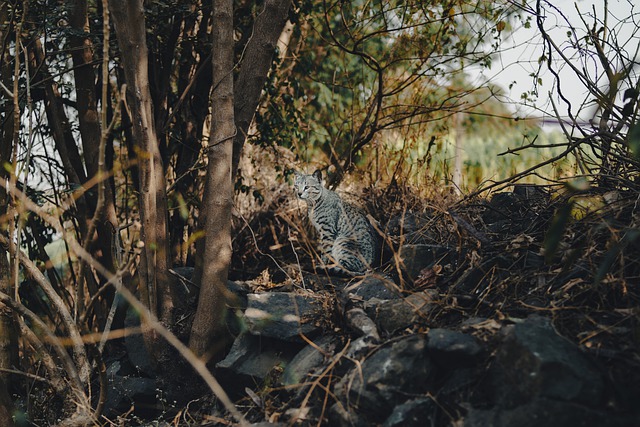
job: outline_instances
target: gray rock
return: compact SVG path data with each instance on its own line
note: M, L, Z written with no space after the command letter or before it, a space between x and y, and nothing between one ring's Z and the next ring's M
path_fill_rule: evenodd
M380 339L375 323L367 315L361 308L355 308L348 310L345 314L345 318L349 327L361 336L369 336L375 341L379 341Z
M403 276L412 284L420 275L423 269L432 267L436 264L441 263L446 263L451 254L455 252L453 249L440 245L418 244L412 245L408 244L400 247L399 256L403 265Z
M329 408L329 425L335 427L369 427L370 424L365 422L356 412L347 410L344 405L339 402L337 402Z
M133 405L143 403L147 404L156 402L159 391L155 379L124 375L120 375L121 363L118 360L107 367L107 374L108 390L103 413L107 416L114 416L119 415L130 408Z
M431 356L435 362L450 369L471 366L480 361L483 352L483 348L473 336L459 332L443 329L431 329L428 334L428 340L427 347Z
M425 397L413 399L396 406L391 414L382 425L382 427L425 427L435 424L438 408L438 406L431 398Z
M281 343L248 334L242 334L236 338L227 356L221 361L216 364L216 367L221 370L226 377L233 378L233 381L238 382L234 388L238 388L242 385L250 385L256 381L262 381L272 372L275 367L286 365L293 356L292 352L298 350L289 347L283 351Z
M275 338L286 341L301 342L300 334L310 337L319 332L321 323L326 316L326 310L323 306L321 299L313 296L282 292L269 292L271 293L248 294L248 305L244 317L250 333L256 335Z
M539 397L568 401L596 406L602 403L604 391L604 383L602 375L587 357L576 346L557 334L547 318L531 317L520 323L508 327L504 341L498 350L492 372L494 390L498 403L507 408L523 404Z
M514 426L525 427L633 427L638 425L638 418L627 416L616 415L574 403L544 399L536 399L530 403L507 410L497 408L485 410L471 409L464 420L464 427L510 427Z
M377 417L388 417L395 406L405 401L408 394L419 394L425 392L428 387L428 381L432 374L433 365L427 353L425 336L420 335L410 335L381 347L368 358L361 363L361 367L355 367L341 381L337 387L345 387L351 404L355 404L359 412ZM336 389L336 393L341 396L344 391Z
M349 285L343 291L350 299L358 301L367 301L373 298L383 300L387 300L401 298L402 295L397 285L392 281L382 276L373 274L375 275L366 275L362 280Z
M327 357L334 354L339 343L338 339L332 336L325 336L314 342L314 345L308 345L301 350L285 367L282 377L282 384L288 386L303 383L308 375L314 373L316 369L322 366Z
M376 301L372 300L365 304L365 309L370 318L374 319L378 327L389 334L414 325L422 319L426 319L434 306L432 302L436 293L433 289L428 291L414 293L403 299L386 301Z
M362 360L372 352L379 345L377 341L375 341L369 336L363 336L351 341L351 342L345 354L348 358L355 360Z

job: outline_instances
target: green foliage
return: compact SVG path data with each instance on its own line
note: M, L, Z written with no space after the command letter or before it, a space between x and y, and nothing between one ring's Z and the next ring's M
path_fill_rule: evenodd
M296 28L295 60L290 64L286 60L282 67L286 72L270 80L265 89L267 100L258 117L259 143L268 145L274 142L294 148L304 160L337 164L342 162L363 161L369 150L361 150L382 130L410 126L415 135L431 130L429 123L445 118L452 111L463 108L459 98L477 89L472 86L457 84L465 68L475 64L484 67L491 67L491 53L509 30L513 12L508 1L411 1L371 2L359 1L334 3L303 1L297 4L296 22L300 18L302 25Z

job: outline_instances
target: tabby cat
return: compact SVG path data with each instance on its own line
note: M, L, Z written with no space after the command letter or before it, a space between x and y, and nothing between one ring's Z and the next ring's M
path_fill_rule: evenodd
M304 174L294 171L295 178L294 187L298 198L307 201L309 219L319 234L320 246L323 263L333 272L341 274L356 275L364 274L371 266L378 253L380 241L379 235L369 221L362 210L342 200L339 195L323 186L321 172L317 171L311 175Z

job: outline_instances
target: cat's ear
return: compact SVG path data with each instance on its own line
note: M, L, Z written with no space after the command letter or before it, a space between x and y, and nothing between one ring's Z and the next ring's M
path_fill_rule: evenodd
M316 170L313 174L312 176L317 179L320 184L322 181L322 174L321 170Z

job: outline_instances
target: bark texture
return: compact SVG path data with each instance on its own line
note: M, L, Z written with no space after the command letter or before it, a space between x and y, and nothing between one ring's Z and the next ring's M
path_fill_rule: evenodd
M246 47L235 88L235 119L237 130L233 144L233 175L234 183L243 146L252 121L260 101L260 96L268 75L278 40L285 26L292 0L266 0L263 11L256 18L253 34Z
M94 64L94 48L90 36L89 22L87 12L87 2L83 0L71 0L69 4L71 25L74 30L71 42L79 126L87 174L89 179L95 176L98 172L99 147L101 138L100 116L98 110L96 88L96 76ZM110 271L114 272L114 263L111 249L113 237L113 230L118 227L112 188L109 180L105 180L104 184L105 196L103 214L96 225L98 236L95 253L100 254L98 260ZM91 209L89 221L96 207L97 201L94 196L90 202ZM96 190L88 194L97 194ZM103 107L108 103L102 102Z
M143 303L169 328L172 323L174 298L168 272L169 258L167 231L167 206L165 178L158 145L148 78L148 60L143 0L110 0L109 6L120 50L121 60L127 85L127 96L129 109L131 116L133 143L137 152L139 188L139 204L142 227L141 232L141 239L144 244L140 265L138 269L140 297ZM165 351L157 348L158 342L153 331L147 331L145 337L146 343L154 349L153 354L159 359L163 359L167 356Z
M18 347L17 334L13 313L10 308L0 304L0 368L12 368L17 365ZM0 115L6 119L0 124L0 165L10 164L14 137L13 102L8 94L3 91L0 97L4 102L0 103ZM12 403L7 390L6 374L2 373L0 377L0 425L12 426ZM5 246L0 244L0 291L10 295L14 294L11 278L8 254ZM7 49L2 49L0 53L1 79L5 88L13 87L11 61ZM4 188L0 186L0 216L7 215L8 196ZM0 5L0 22L9 22L7 3L3 2ZM0 46L5 46L6 41L10 27L6 26L0 26ZM0 167L0 179L6 182L8 174L6 168ZM0 233L5 234L7 229L7 223L0 223Z
M223 325L226 308L226 285L231 256L231 213L233 201L232 169L233 139L235 131L234 116L233 71L233 0L213 0L213 20L212 57L214 89L211 94L212 113L211 126L208 147L208 163L203 204L205 219L204 229L206 233L203 246L201 286L198 305L191 332L189 345L196 355L203 356L216 353L217 348L212 347L223 337L224 330Z

